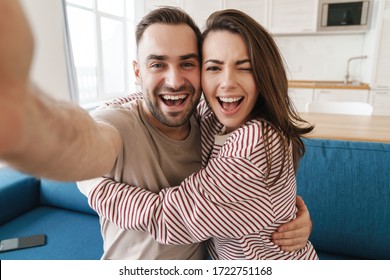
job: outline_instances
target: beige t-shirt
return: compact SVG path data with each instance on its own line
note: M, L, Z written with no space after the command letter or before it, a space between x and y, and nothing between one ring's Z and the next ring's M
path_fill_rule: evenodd
M121 134L123 146L112 171L107 176L119 182L123 182L132 185L146 188L153 192L157 193L163 188L179 185L183 179L200 169L201 165L201 149L199 125L193 116L190 121L191 127L190 135L183 141L172 140L163 134L148 121L142 106L142 100L137 100L121 105L112 105L103 109L95 111L92 115L98 121L104 121L116 127ZM121 229L104 218L100 218L101 227L104 244L104 253L101 259L205 259L205 250L203 244L177 245L163 245L156 242L148 233Z

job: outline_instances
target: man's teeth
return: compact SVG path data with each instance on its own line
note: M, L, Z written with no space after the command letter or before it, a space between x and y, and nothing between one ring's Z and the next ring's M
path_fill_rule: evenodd
M236 102L242 99L244 97L237 97L231 98L223 97L219 97L220 101L228 103L231 103Z
M176 100L185 99L186 97L186 95L164 95L161 97L165 100Z

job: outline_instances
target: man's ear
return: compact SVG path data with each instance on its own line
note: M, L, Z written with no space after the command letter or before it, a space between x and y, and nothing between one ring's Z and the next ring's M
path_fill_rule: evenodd
M140 76L140 71L137 61L134 60L132 63L133 65L133 69L136 80L136 84L141 85L142 81L141 74Z

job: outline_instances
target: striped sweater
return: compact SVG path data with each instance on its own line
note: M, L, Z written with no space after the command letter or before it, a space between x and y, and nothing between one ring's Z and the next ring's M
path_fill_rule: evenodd
M132 230L148 231L158 242L166 244L187 244L207 240L208 250L213 259L318 259L316 253L310 241L303 249L292 252L285 252L272 242L271 235L280 225L294 219L296 214L296 183L291 154L285 155L282 142L277 131L264 121L253 120L228 135L217 135L222 131L222 126L205 103L201 102L198 108L198 112L201 124L202 146L202 169L183 181L180 186L164 189L160 193L156 194L141 188L131 186L104 178L89 194L89 204L99 214L122 228ZM271 169L267 169L263 133L267 134L270 144L269 158L272 162Z

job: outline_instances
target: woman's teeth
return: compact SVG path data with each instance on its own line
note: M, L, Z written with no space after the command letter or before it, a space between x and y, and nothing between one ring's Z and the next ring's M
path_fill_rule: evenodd
M236 102L242 99L242 97L226 98L228 97L219 97L220 101L223 102L229 103Z

